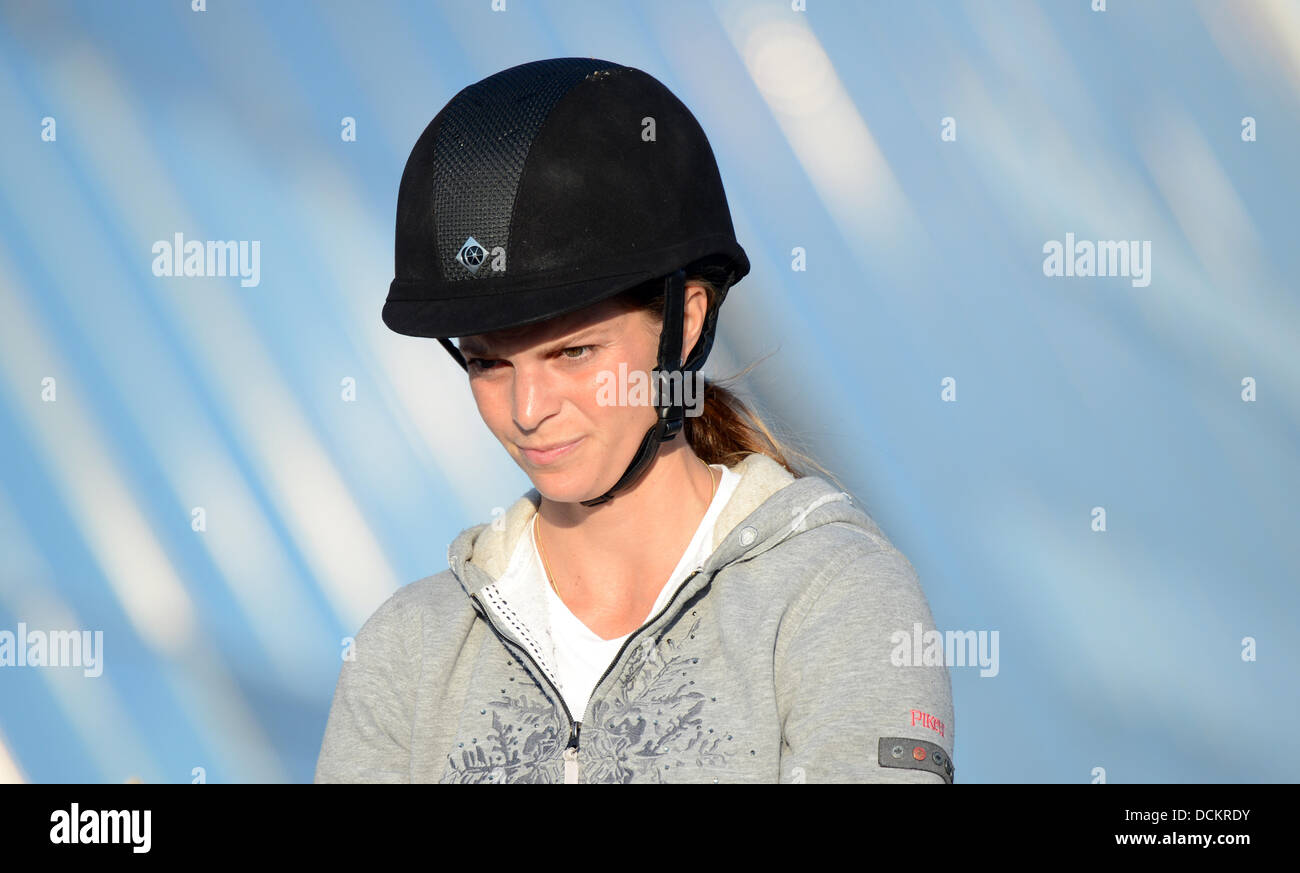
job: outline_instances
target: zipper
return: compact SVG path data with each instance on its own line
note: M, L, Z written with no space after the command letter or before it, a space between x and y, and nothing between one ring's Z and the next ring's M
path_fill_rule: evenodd
M580 725L574 718L558 688L551 682L547 673L525 647L518 644L496 624L488 610L484 607L476 594L470 592L469 596L479 614L500 637L534 666L538 675L549 685L563 711L569 726L569 738L564 754L566 783L576 783L578 779L578 763L577 759Z
M579 780L579 760L578 762L580 722L573 722L569 742L563 753L564 761L564 784L577 784Z
M605 671L593 686L593 696L599 687L621 660L626 650L637 638L646 627L653 624L671 608L681 592L693 578L703 570L702 566L692 571L678 587L665 606L645 623L625 641Z
M570 728L569 740L563 753L565 784L578 784L580 775L579 749L581 722L574 719L563 696L550 680L546 672L525 647L517 643L497 625L492 616L475 593L470 592L469 596L479 614L500 637L534 666L536 671L551 688L563 711ZM704 571L702 566L694 569L676 589L666 605L646 622L624 642L609 665L593 687L593 694L618 664L629 647L647 627L659 620L674 604L681 592L695 576Z

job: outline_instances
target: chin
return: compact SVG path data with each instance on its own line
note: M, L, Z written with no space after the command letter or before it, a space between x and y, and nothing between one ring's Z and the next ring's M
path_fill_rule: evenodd
M585 492L591 487L583 472L583 465L542 466L532 465L520 455L512 455L515 462L528 478L534 487L543 497L556 502L575 502L586 499L590 496Z
M600 496L604 491L593 492L590 485L578 480L575 476L561 471L549 472L531 471L528 475L538 493L550 501L560 503L574 503Z
M602 486L598 463L588 453L589 447L585 444L577 447L577 451L553 464L531 464L518 449L511 452L512 457L540 495L553 502L560 503L576 503L601 496L613 485L617 478ZM601 452L594 453L600 455L608 449L601 446ZM633 445L629 453L636 449Z

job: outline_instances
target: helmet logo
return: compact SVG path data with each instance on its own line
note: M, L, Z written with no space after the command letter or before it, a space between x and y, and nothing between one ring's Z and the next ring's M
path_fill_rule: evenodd
M486 258L486 250L471 236L464 242L455 259L475 274Z

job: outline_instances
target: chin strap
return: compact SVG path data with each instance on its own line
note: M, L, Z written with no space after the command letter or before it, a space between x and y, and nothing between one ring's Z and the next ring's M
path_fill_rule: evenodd
M658 420L646 433L628 468L619 480L602 496L580 502L585 506L595 506L610 500L615 493L631 486L642 476L657 454L659 444L672 439L682 430L684 419L683 390L676 397L671 389L674 379L683 389L687 375L695 369L711 347L716 309L708 319L690 359L683 364L681 350L684 321L685 270L679 269L664 278L665 289L664 322L659 344L656 371L656 384Z
M467 361L461 353L456 345L451 342L449 338L439 336L438 340L457 362L462 369L468 372L468 366Z

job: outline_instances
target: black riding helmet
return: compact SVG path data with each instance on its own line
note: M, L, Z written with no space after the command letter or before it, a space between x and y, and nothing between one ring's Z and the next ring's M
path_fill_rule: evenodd
M683 427L684 405L666 389L675 370L680 380L702 367L714 341L717 308L711 308L696 345L683 364L681 353L685 275L703 266L719 273L721 297L751 269L735 236L721 179L709 142L694 116L660 81L638 69L595 58L555 58L510 67L461 90L432 120L413 147L402 176L397 205L394 278L381 314L387 327L401 334L437 338L463 369L468 364L450 338L526 325L576 311L643 284L662 281L665 292L664 322L656 369L661 377L657 423L649 429L622 478L602 496L581 502L588 507L602 503L637 480L655 456L659 443L673 438Z

